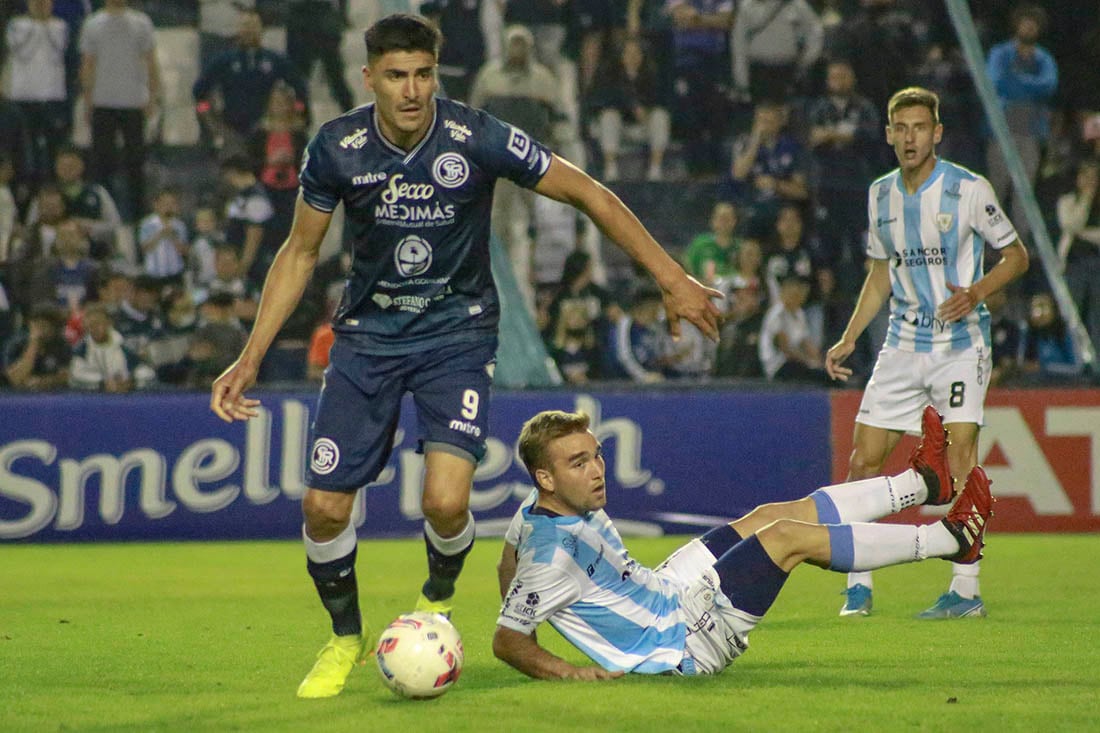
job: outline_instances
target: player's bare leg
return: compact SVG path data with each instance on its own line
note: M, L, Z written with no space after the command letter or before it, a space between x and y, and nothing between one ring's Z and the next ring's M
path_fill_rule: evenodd
M444 444L426 452L422 510L425 516L424 535L427 552L429 576L416 603L416 609L441 613L449 617L452 610L455 581L461 572L466 556L472 548L475 536L474 520L468 508L475 465L471 456L457 449L451 450Z
M350 520L355 493L308 489L303 499L303 537L307 554L307 566L321 600L332 620L332 637L319 653L313 667L300 684L296 695L301 698L322 698L335 696L341 692L352 669L362 661L370 646L370 633L365 633L359 607L357 579L355 573L357 538Z

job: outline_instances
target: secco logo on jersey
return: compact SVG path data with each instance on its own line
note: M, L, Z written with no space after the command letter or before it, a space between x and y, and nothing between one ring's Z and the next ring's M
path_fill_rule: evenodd
M432 169L432 175L435 181L445 188L456 188L462 185L469 179L469 165L465 158L457 153L449 152L436 157Z
M432 249L428 242L416 235L409 235L400 241L396 247L394 257L396 267L402 276L408 278L422 274L428 270L432 263Z
M393 204L403 200L430 200L435 192L434 185L423 183L417 183L411 184L403 182L404 174L398 174L390 178L386 189L381 196L381 200L387 204Z
M339 450L337 446L331 439L322 437L315 440L311 456L311 469L315 474L322 475L326 475L332 472L336 468L339 463Z

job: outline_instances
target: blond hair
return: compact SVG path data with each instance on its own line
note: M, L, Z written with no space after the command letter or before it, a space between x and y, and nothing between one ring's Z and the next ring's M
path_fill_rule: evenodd
M587 431L590 424L590 417L582 413L571 413L558 410L542 411L526 421L520 433L518 448L520 457L536 486L540 486L535 475L537 470L549 468L547 453L548 445L553 441L566 436Z
M940 124L939 111L939 98L937 94L923 87L911 86L898 91L890 99L888 103L888 122L892 122L896 111L909 107L922 106L930 110L934 125Z

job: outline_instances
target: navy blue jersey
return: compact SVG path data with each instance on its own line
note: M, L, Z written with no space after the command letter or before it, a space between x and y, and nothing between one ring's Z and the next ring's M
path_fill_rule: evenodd
M412 353L457 342L495 337L500 307L490 268L490 215L495 179L504 176L527 188L534 187L549 168L552 153L525 133L485 113L450 100L436 99L434 120L425 138L411 151L403 151L381 136L372 104L359 107L325 124L308 146L300 177L303 200L318 211L330 212L343 200L346 233L353 249L352 268L334 322L334 331L360 352L380 354Z

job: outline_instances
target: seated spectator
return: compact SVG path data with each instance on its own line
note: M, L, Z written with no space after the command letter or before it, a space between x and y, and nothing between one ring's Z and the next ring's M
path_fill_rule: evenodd
M1033 295L1030 302L1024 350L1023 377L1027 382L1040 384L1060 381L1079 376L1083 367L1077 356L1070 333L1051 295L1045 292Z
M200 324L193 336L188 354L186 385L198 389L209 389L210 383L237 358L247 339L247 333L234 313L235 301L232 295L223 292L212 294L200 307Z
M142 254L144 274L156 279L161 287L182 285L189 250L188 229L180 217L179 191L171 187L166 187L157 192L153 202L153 211L142 219L138 228L138 244Z
M797 206L784 206L779 211L774 224L771 252L766 258L764 267L769 303L774 304L779 302L779 282L788 274L796 274L810 282L816 279L815 269L810 247L806 240L801 209Z
M642 285L634 295L628 312L615 320L608 332L607 342L603 346L603 376L607 379L628 379L638 383L648 384L664 381L662 358L666 351L664 344L664 334L660 323L663 313L662 294L655 286Z
M126 347L136 355L142 358L148 358L150 345L164 335L164 319L161 304L163 289L159 280L151 276L143 274L133 279L128 296L117 305L117 309L112 314L112 304L99 301L112 316L112 325L123 337Z
M594 324L587 309L582 301L576 299L563 302L554 337L551 343L550 353L566 382L570 384L585 384L596 378L599 361L598 343Z
M147 350L148 362L155 370L158 383L180 385L186 383L189 370L189 362L188 357L193 339L199 324L199 313L189 291L179 288L170 290L164 320L164 328L161 334L150 342Z
M233 299L234 315L248 325L254 320L258 304L259 290L248 285L244 278L239 276L240 260L237 248L230 244L222 244L215 249L215 277L205 289L200 288L193 291L193 299L200 305L213 295L223 293L229 294Z
M734 86L755 101L768 98L781 100L797 95L805 78L820 56L824 47L824 30L820 17L807 0L741 0L732 31L733 72Z
M215 57L194 83L192 91L196 104L196 110L207 140L216 148L235 154L243 150L244 143L264 114L271 91L277 81L283 81L294 89L297 99L303 102L308 99L306 83L297 70L284 55L261 46L263 26L260 16L255 10L241 9L236 47Z
M26 325L26 330L9 339L4 347L3 376L12 388L37 391L60 389L67 385L69 377L69 366L72 355L70 347L64 336L65 315L54 303L44 302L36 305L31 309Z
M222 165L222 177L234 193L226 208L226 241L235 246L240 254L240 270L238 274L252 287L261 287L269 267L281 243L281 233L274 230L271 225L275 212L264 186L257 180L250 160L245 155L229 157Z
M105 261L117 255L116 232L122 221L114 199L104 186L86 180L83 154L76 147L64 146L59 149L56 155L54 169L57 186L63 197L68 216L75 218L85 230L92 243L91 255L97 260ZM42 215L37 205L32 204L27 214L27 225L34 225Z
M608 301L607 291L593 281L593 265L591 255L584 250L575 250L566 257L563 267L561 280L548 306L546 324L543 334L548 346L557 335L562 307L575 302L581 303L589 321L601 328L604 309Z
M710 219L710 230L694 237L683 254L684 265L689 274L707 286L714 286L718 279L728 279L736 270L735 262L740 241L735 235L738 219L737 211L732 203L721 201L714 205Z
M680 337L677 341L667 337L662 339L663 351L661 362L665 376L675 379L689 379L697 381L705 381L714 370L716 345L704 336L702 332L691 323L682 323Z
M766 298L765 284L763 274L763 252L760 242L755 239L742 239L737 249L734 272L733 276L726 282L721 282L717 289L733 291L735 282L738 288L746 288L762 306Z
M623 44L621 54L608 67L593 84L587 105L597 116L598 139L604 163L603 181L614 182L620 178L618 162L624 136L632 142L647 142L649 155L646 179L657 182L663 178L664 157L669 143L671 123L668 110L659 104L655 69L645 58L641 41L628 38Z
M114 329L111 316L100 303L89 303L84 310L85 337L74 347L71 365L69 384L75 389L121 393L144 387L151 383L154 377L153 370L124 345L122 336Z
M772 381L826 384L830 381L823 368L823 360L819 344L814 343L811 337L804 307L810 291L810 281L797 273L789 273L781 280L779 300L768 308L761 327L759 346L759 357L766 377Z
M293 89L280 81L272 89L264 115L248 138L248 153L258 173L258 179L266 191L274 210L274 216L266 225L278 232L288 232L292 224L299 183L298 174L308 137L304 116L296 109Z
M75 219L66 219L58 224L53 256L42 261L34 278L33 292L55 298L57 303L68 308L70 312L78 312L86 301L95 299L101 265L89 256L89 243L82 226Z
M758 378L763 376L759 343L764 314L758 288L754 288L742 278L735 276L732 282L732 292L726 317L721 328L714 373L718 377L743 378Z
M755 104L752 130L735 140L731 171L733 199L753 207L747 234L751 236L764 236L772 229L779 206L789 203L803 204L810 198L802 146L786 129L789 109L783 104L772 100Z
M52 255L58 224L67 218L67 206L65 198L60 188L53 184L44 184L38 191L30 206L27 216L23 244L13 255L13 259L28 260L40 259Z
M216 277L216 248L225 243L225 236L221 229L217 208L210 206L200 206L194 212L194 235L188 253L185 283L190 290L207 288Z
M1081 162L1078 169L1074 190L1064 194L1057 200L1057 219L1061 232L1058 244L1058 253L1064 266L1065 281L1090 338L1095 346L1100 347L1100 203L1097 199L1097 192L1100 185L1100 161L1090 158Z

